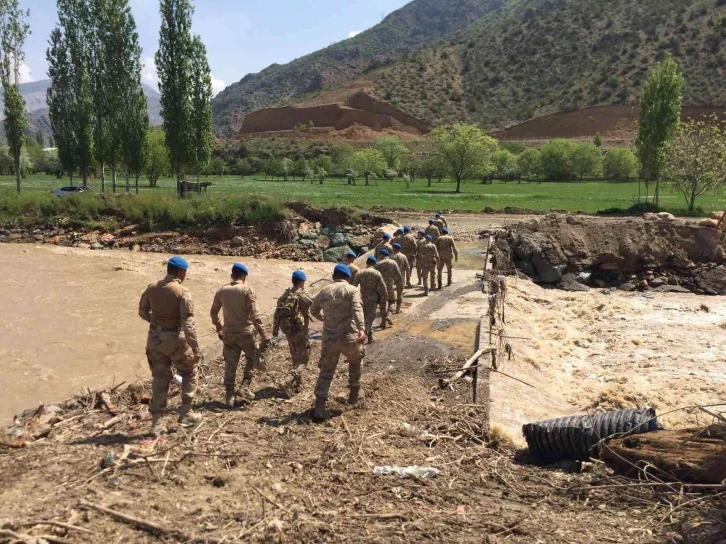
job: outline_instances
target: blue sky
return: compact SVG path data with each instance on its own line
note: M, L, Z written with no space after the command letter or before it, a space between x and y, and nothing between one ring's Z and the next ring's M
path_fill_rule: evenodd
M349 37L351 33L364 30L380 22L381 17L406 4L410 0L301 0L199 0L194 2L193 31L201 35L206 45L216 92L240 79L247 73L259 71L273 63L283 63ZM55 0L20 0L20 6L31 9L30 24L32 33L26 44L26 60L25 81L45 79L47 68L45 56L49 36L57 21ZM154 84L155 68L151 62L157 48L159 27L158 0L129 0L137 22L145 67L143 75L145 83Z

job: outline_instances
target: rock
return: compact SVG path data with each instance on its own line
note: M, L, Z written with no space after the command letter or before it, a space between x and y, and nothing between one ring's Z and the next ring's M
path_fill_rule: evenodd
M716 229L718 226L718 220L712 219L703 219L697 223L701 226L708 228Z
M75 247L79 248L80 249L90 249L91 245L86 243L80 242L82 243L77 243Z
M98 242L100 235L99 231L94 231L81 236L81 241L87 243L93 243Z
M547 283L554 284L559 282L562 278L564 273L567 269L567 264L565 263L552 264L546 260L543 256L538 253L532 257L532 262L542 283Z
M312 230L311 230L307 232L302 236L302 239L311 240L316 240L320 237L319 233Z
M677 278L673 276L671 277L669 277L667 281L668 285L677 286L679 283Z
M348 234L340 233L336 233L330 238L329 247L334 248L340 247L348 244L348 242L353 238Z
M711 296L726 295L726 267L722 266L718 266L713 268L699 270L695 275L695 285L706 294Z
M304 247L310 248L314 248L318 246L314 240L306 239L302 239L298 241L298 244Z
M243 237L239 236L234 236L229 244L233 247L240 247L245 245L246 241Z
M656 221L659 219L658 218L657 214L648 212L649 213L645 213L643 217L645 221Z
M636 290L636 286L632 283L627 282L629 283L624 283L619 286L618 289L622 291L629 292L635 291Z
M691 293L688 289L684 287L676 285L663 285L653 289L654 292L663 293Z
M13 241L14 241L22 239L22 235L19 233L12 233L7 236L8 240Z
M658 220L662 221L671 222L676 220L675 216L670 213L666 212L659 212L657 215Z
M107 245L112 243L115 239L115 237L110 233L105 233L100 236L98 241L103 244Z
M644 279L645 280L642 280L638 283L637 288L640 290L647 290L649 287L648 281Z
M651 288L657 288L667 284L666 280L662 278L654 278L649 284Z
M595 279L594 282L597 288L606 288L607 286L606 282L600 279Z
M102 244L98 242L95 242L90 245L90 249L95 250L103 249L103 245Z
M347 245L329 249L323 252L323 257L324 261L329 262L340 262L344 256L350 249Z
M527 260L528 261L515 261L514 264L515 268L520 271L535 282L539 282L540 279L534 266L531 262Z
M366 235L359 235L349 240L348 244L357 252L361 252L363 248L368 246L369 239L370 237Z
M722 211L716 211L712 213L711 218L712 219L717 221L721 220L722 217L726 212Z
M32 237L37 241L40 242L44 240L44 236L41 234L36 234Z
M600 270L607 272L614 272L619 270L619 264L614 262L611 262L607 263L603 263L599 265L598 266Z
M129 247L130 251L134 252L138 252L142 249L141 248L139 244L134 244Z
M311 230L311 224L308 222L304 221L299 224L297 229L298 237L302 237L306 234Z
M337 227L325 227L319 230L321 234L330 238L336 234L338 230Z
M127 236L135 234L141 228L139 225L133 224L135 225L129 225L119 230L118 233L119 236Z
M587 292L591 289L587 286L579 282L577 277L573 274L565 274L562 279L558 285L558 288L569 292Z

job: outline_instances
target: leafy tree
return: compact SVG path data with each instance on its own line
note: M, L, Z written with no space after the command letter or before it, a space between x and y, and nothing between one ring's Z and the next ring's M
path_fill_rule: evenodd
M211 158L212 140L212 111L211 104L212 92L211 73L207 58L206 48L198 35L192 39L191 52L191 90L190 94L191 102L191 116L190 116L192 135L191 155L190 160L197 174L197 183L199 183L199 176L207 167Z
M600 173L602 168L602 153L599 147L594 144L585 143L581 143L575 145L570 158L573 166L573 170L582 182L585 175L596 175Z
M29 10L24 11L20 9L17 0L0 0L0 82L4 90L4 125L7 142L15 163L16 185L17 194L21 193L21 170L20 163L22 147L24 142L24 132L27 125L25 114L25 102L19 90L20 67L25 59L24 45L29 32L29 25L25 22L29 15Z
M57 148L59 161L63 168L69 175L71 185L73 185L73 176L78 164L76 150L77 146L75 136L74 110L75 106L73 67L67 41L60 28L56 28L51 32L50 45L46 54L49 67L48 72L51 80L51 84L47 92L47 100L49 107L49 116L53 133L53 142Z
M689 211L694 211L696 199L705 193L726 185L726 132L721 127L718 119L715 115L707 122L690 120L679 125L674 134L668 149L664 179L676 190L684 195Z
M144 172L148 178L150 187L156 187L158 179L162 176L171 173L171 166L169 156L168 149L165 143L165 137L163 131L157 129L148 132L146 143L145 163Z
M461 180L471 177L481 172L483 167L491 164L492 158L498 147L497 141L486 135L476 125L462 124L456 124L434 128L430 135L436 149L451 176L456 180L456 192L460 193Z
M400 161L408 152L408 148L402 143L400 137L396 136L387 136L376 139L375 147L381 151L386 161L388 168L396 170L400 165Z
M606 179L620 181L627 181L638 176L638 160L635 154L631 150L623 148L612 148L606 153L603 159L603 172Z
M401 170L408 176L407 189L408 187L408 183L415 182L416 176L421 170L421 162L420 158L414 155L409 155L404 158L401 165Z
M603 144L603 139L602 134L598 132L595 137L593 142L596 147L601 148L602 148Z
M283 177L284 181L287 181L289 176L293 174L293 160L288 157L284 157L281 161L281 170Z
M128 115L125 127L126 136L125 143L125 156L127 171L135 177L135 193L139 194L139 179L144 169L148 149L146 141L149 125L146 97L140 84L140 71L136 76L137 83L134 87L135 92L131 95L128 106ZM127 192L128 190L128 176L127 178Z
M292 167L292 172L293 176L300 176L304 182L307 175L309 166L308 161L304 158L300 157L293 162Z
M505 149L503 149L496 152L493 157L494 173L495 177L506 182L518 179L519 175L519 167L517 157L511 152Z
M120 92L121 86L115 72L123 65L120 48L122 48L122 33L120 27L122 12L116 9L120 7L116 1L112 3L101 0L94 0L88 4L92 14L93 25L87 30L90 42L89 57L93 103L93 123L94 157L101 170L101 191L105 193L106 167L112 162L112 191L116 192L116 170L120 159L122 138L119 133L120 108L123 102Z
M433 177L442 178L446 173L446 168L440 156L432 153L426 156L421 162L419 173L427 179L428 187L431 187Z
M36 141L37 145L41 148L45 148L45 142L43 133L40 130L36 132Z
M569 180L574 177L574 167L572 161L572 156L577 145L568 140L558 139L550 141L541 148L541 164L543 173L546 178L551 181L558 181Z
M332 172L334 168L333 162L330 156L326 155L319 155L315 160L315 166L317 170L323 170L326 172L325 176L322 176L323 180L319 180L322 182L328 173Z
M654 201L657 207L659 203L659 180L665 164L668 144L680 120L684 80L675 61L669 55L653 69L641 91L639 121L636 145L642 169L642 173L647 189L650 182L655 181Z
M158 50L155 57L158 75L161 107L161 114L164 120L163 126L170 157L171 164L177 180L177 186L184 190L183 175L192 155L191 104L192 55L191 16L193 10L189 0L160 0L161 24Z
M218 157L214 157L209 164L209 170L211 174L221 177L225 174L226 168L225 162L222 158Z
M243 177L254 173L254 169L248 157L243 159L238 159L235 163L233 173Z
M517 158L518 166L520 173L520 175L526 179L534 179L542 174L542 163L540 150L533 148L526 148Z
M355 150L350 144L342 143L333 147L331 151L331 157L334 167L334 172L340 175L345 174L350 164L350 160Z
M276 158L271 158L263 162L262 167L265 177L269 176L273 178L278 177L282 174L282 164L280 160Z
M355 152L351 159L351 165L352 169L358 172L365 177L365 185L369 186L369 178L378 176L387 169L387 163L384 155L378 148L366 148L365 149Z

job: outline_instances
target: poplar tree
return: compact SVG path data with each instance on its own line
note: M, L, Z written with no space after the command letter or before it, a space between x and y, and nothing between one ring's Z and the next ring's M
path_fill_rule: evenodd
M212 111L211 106L212 90L211 75L205 47L199 35L195 36L192 41L191 58L191 97L192 161L197 177L197 191L199 191L199 179L201 172L205 170L209 164L211 156L212 140Z
M190 126L191 120L191 74L192 54L191 18L193 10L189 0L160 0L161 26L160 30L159 47L155 57L158 75L161 107L161 114L164 120L163 125L172 168L176 177L178 190L184 193L183 175L190 158L192 142Z
M52 83L47 92L47 100L52 130L52 142L57 148L58 159L64 171L68 173L71 185L73 185L73 176L77 167L76 154L76 145L73 117L75 100L73 78L73 68L65 37L60 28L56 28L51 32L50 45L46 54L47 61L49 66L48 72Z
M107 43L107 34L113 30L109 20L108 0L90 0L89 10L92 15L93 26L88 29L89 43L89 57L93 102L93 145L94 157L100 168L101 176L101 191L105 193L106 167L109 162L111 129L114 111L109 101L110 89L109 73L107 61L109 54ZM113 184L115 192L115 179Z
M20 161L22 148L25 138L24 133L27 123L25 112L25 102L19 90L19 70L25 58L23 47L29 32L29 25L25 22L29 15L29 11L20 10L17 0L0 0L0 45L2 49L0 60L0 81L4 89L4 126L9 149L13 157L16 177L16 185L17 193L21 194L21 170Z

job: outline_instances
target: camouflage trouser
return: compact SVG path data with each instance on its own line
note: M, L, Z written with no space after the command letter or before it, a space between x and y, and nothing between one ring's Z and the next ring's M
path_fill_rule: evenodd
M302 375L309 362L310 350L310 343L307 331L298 331L298 332L286 335L287 340L289 347L292 360L292 377L296 384L300 384L302 380Z
M225 332L223 336L224 347L223 352L225 363L225 369L224 384L226 392L233 392L235 388L237 369L243 352L246 359L243 380L250 382L254 376L254 366L257 355L257 348L253 332L245 333L233 333Z
M172 375L172 364L182 378L182 404L191 405L197 386L197 377L196 366L193 361L194 356L192 350L183 336L178 333L150 331L147 339L146 352L148 361L152 375L152 398L150 404L150 413L155 414L162 413L167 405L167 397Z
M439 283L443 283L443 279L442 275L444 267L447 269L448 283L452 283L452 259L450 258L448 259L441 259L438 263L437 267L438 271L438 279Z
M409 271L406 278L406 285L410 285L413 274L414 269L418 270L416 260L416 256L414 253L413 255L405 254L408 260L409 264Z
M366 333L370 333L372 331L374 322L376 317L376 312L378 305L378 301L377 297L367 297L362 299L364 315ZM385 310L385 303L382 303L382 314Z
M429 266L422 267L423 281L423 286L425 290L435 289L436 285L436 268L433 266L427 265Z
M349 387L354 388L360 386L361 370L361 364L362 360L365 355L365 348L354 339L327 340L323 339L321 355L319 366L320 371L315 390L316 397L321 398L328 398L329 391L341 355L347 358L349 365Z

